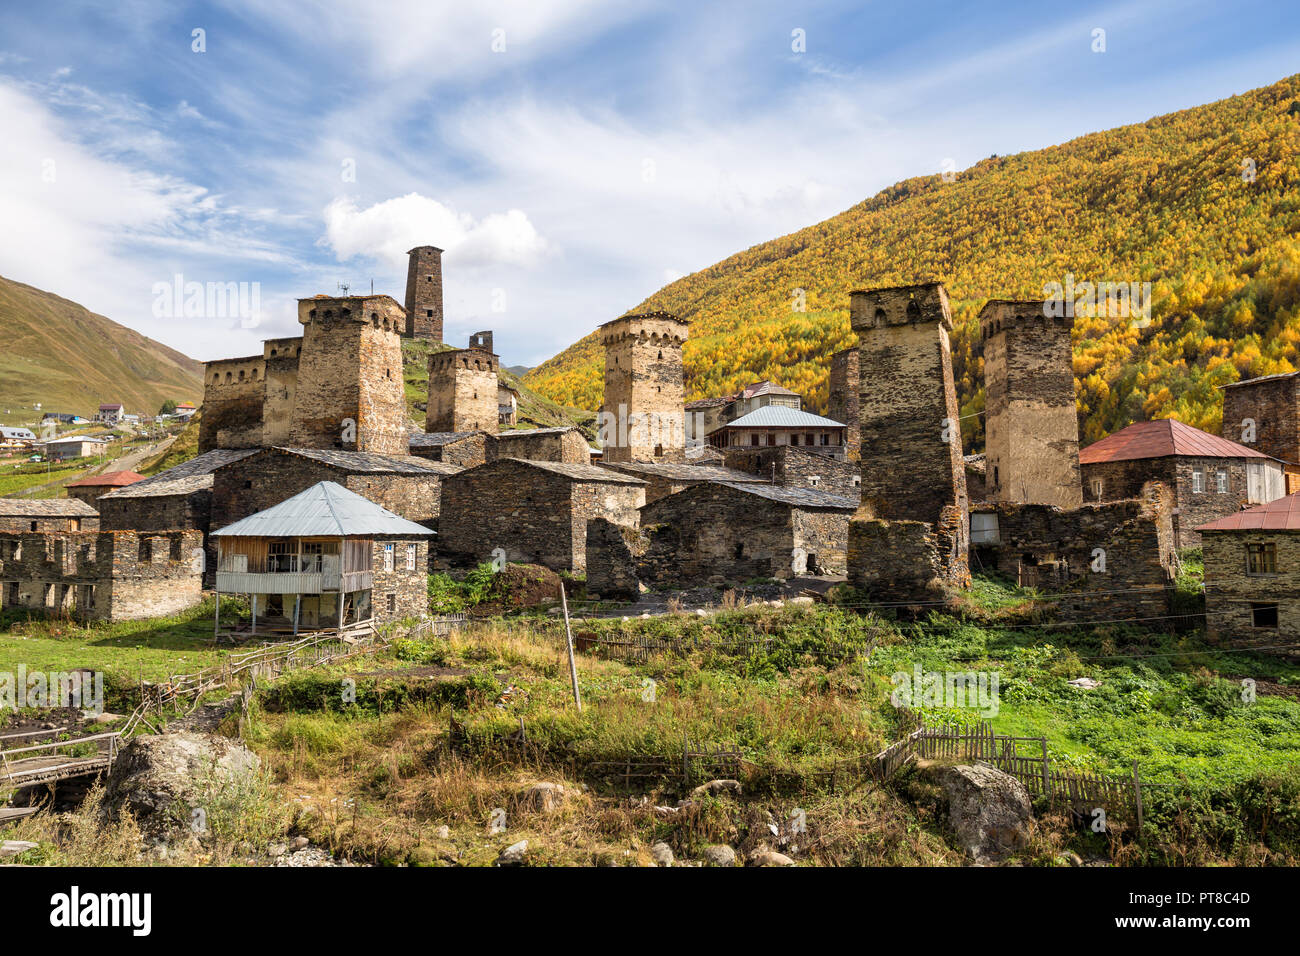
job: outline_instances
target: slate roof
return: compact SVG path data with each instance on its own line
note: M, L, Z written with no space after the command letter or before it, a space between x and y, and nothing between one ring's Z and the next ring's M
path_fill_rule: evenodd
M855 510L860 506L857 501L817 489L780 486L766 483L743 483L720 480L717 484L794 507Z
M1287 373L1281 373L1253 378L1225 384L1217 387L1224 389L1250 385L1260 382L1290 378L1300 376L1300 370Z
M414 475L432 473L447 474L462 470L456 466L415 456L393 456L364 452L330 449L297 448L276 446L274 451L310 459L353 473L390 473Z
M212 536L233 537L304 537L308 536L355 537L389 536L426 537L434 534L429 529L401 517L334 482L323 481L270 508L252 515L214 532Z
M576 426L562 426L560 427L552 427L528 429L514 429L498 433L493 437L498 440L502 440L510 438L532 436L544 434L557 434L566 432L576 430Z
M1296 493L1262 505L1221 518L1196 528L1198 532L1211 531L1259 530L1264 531L1300 531L1300 493Z
M685 409L689 410L721 406L729 404L736 400L737 396L735 393L730 395L701 398L685 404Z
M663 462L619 462L617 463L605 463L602 467L669 479L705 481L709 480L748 483L753 482L768 483L769 479L743 471L719 466Z
M464 432L440 432L436 433L418 432L412 432L409 437L409 443L411 447L439 447L485 433L474 431L466 431Z
M71 488L76 487L124 487L145 480L145 476L130 470L121 470L87 477L68 483L65 487Z
M723 428L769 427L820 428L832 427L845 428L844 424L827 418L791 408L773 405L769 405L758 409L728 423Z
M259 449L214 449L148 478L108 493L103 498L150 497L165 497L192 493L212 486L212 473L215 469L258 453Z
M1173 419L1135 423L1081 450L1079 456L1081 464L1086 464L1180 456L1222 458L1249 458L1266 459L1270 457L1256 450L1221 437L1210 434Z
M75 498L43 499L0 498L0 516L11 517L65 517L74 518L98 516L98 511L83 501Z
M623 484L645 485L643 479L621 474L603 466L590 464L578 464L520 459L506 457L496 461L509 461L544 470L578 481L593 481ZM490 467L492 463L476 467ZM468 469L468 474L475 469Z
M782 395L799 396L796 392L768 380L754 383L748 386L742 391L741 396L746 399L768 395Z

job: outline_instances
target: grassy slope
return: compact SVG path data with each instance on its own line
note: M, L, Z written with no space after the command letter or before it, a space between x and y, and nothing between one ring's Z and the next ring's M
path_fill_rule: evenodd
M202 398L201 364L169 348L64 298L0 277L0 324L5 330L5 347L0 352L0 422L24 425L41 418L32 405L40 402L43 411L64 411L90 417L101 402L120 401L133 413L154 414L166 398L198 402Z
M665 309L693 322L685 354L688 399L725 392L755 379L770 377L804 394L814 408L825 408L829 353L855 343L847 318L851 289L940 279L946 283L955 309L954 369L965 413L982 408L982 372L975 315L988 297L1042 297L1044 282L1077 279L1153 282L1155 323L1143 333L1118 318L1076 322L1076 374L1084 438L1091 441L1135 419L1173 414L1203 428L1217 425L1218 383L1300 367L1300 246L1295 240L1300 230L1300 117L1287 111L1300 94L1300 77L1291 77L1270 87L1127 127L1096 133L1049 149L981 161L946 184L936 175L907 180L824 222L746 250L667 286L629 311ZM598 407L601 352L594 332L524 377L535 390L560 402ZM1257 180L1247 185L1240 174L1243 156L1255 160ZM807 312L792 311L794 289L806 289Z

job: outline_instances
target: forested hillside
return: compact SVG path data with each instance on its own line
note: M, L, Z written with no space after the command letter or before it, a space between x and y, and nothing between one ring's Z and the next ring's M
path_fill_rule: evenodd
M1218 430L1220 398L1215 386L1246 377L1300 368L1300 75L1266 88L1035 152L985 159L947 183L938 175L909 179L822 223L744 251L665 287L628 311L666 310L692 321L685 357L688 400L729 391L755 379L770 378L803 394L815 409L825 409L830 353L854 344L847 308L851 289L939 279L947 285L954 310L954 364L964 416L983 408L982 372L976 315L987 298L1043 298L1044 283L1074 281L1151 282L1153 320L1144 328L1127 318L1077 318L1074 362L1083 439L1091 442L1135 420L1173 416L1206 430ZM526 374L525 383L562 405L597 408L601 397L601 354L594 333ZM967 418L969 445L981 444L981 418Z

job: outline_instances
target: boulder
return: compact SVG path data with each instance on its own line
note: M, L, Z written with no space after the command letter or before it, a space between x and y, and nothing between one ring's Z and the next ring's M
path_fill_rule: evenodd
M795 866L795 861L786 855L770 850L761 850L749 856L749 865L758 867L769 866Z
M528 847L528 840L522 840L508 847L502 851L496 861L496 866L520 866L524 864Z
M936 776L947 797L949 806L949 823L962 846L977 864L997 862L1026 844L1031 810L1029 793L1019 781L994 767L982 763L942 768Z
M674 855L671 848L668 844L661 841L653 844L650 850L650 854L656 865L663 867L669 867L673 865L674 861Z
M101 810L104 820L116 822L124 809L134 816L143 833L152 837L164 837L189 832L192 810L199 809L216 794L228 795L250 788L260 770L260 759L240 742L212 734L184 732L136 737L130 740L117 757L106 782Z
M690 796L697 799L707 795L712 796L720 796L726 794L731 794L739 796L742 791L742 786L739 781L732 779L714 779L693 789Z
M542 782L531 785L518 793L516 799L517 804L522 810L548 813L559 808L564 801L566 793L565 788L559 784L547 782Z
M725 845L712 845L705 848L703 855L705 860L708 865L729 867L735 865L736 855L732 847Z

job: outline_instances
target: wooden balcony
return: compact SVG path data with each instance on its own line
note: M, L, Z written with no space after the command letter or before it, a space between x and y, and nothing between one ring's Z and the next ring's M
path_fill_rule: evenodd
M341 590L348 593L371 589L373 585L373 574L370 570L341 573L336 569L319 572L263 572L218 570L216 578L217 589L224 593L251 594L313 594L336 593Z

